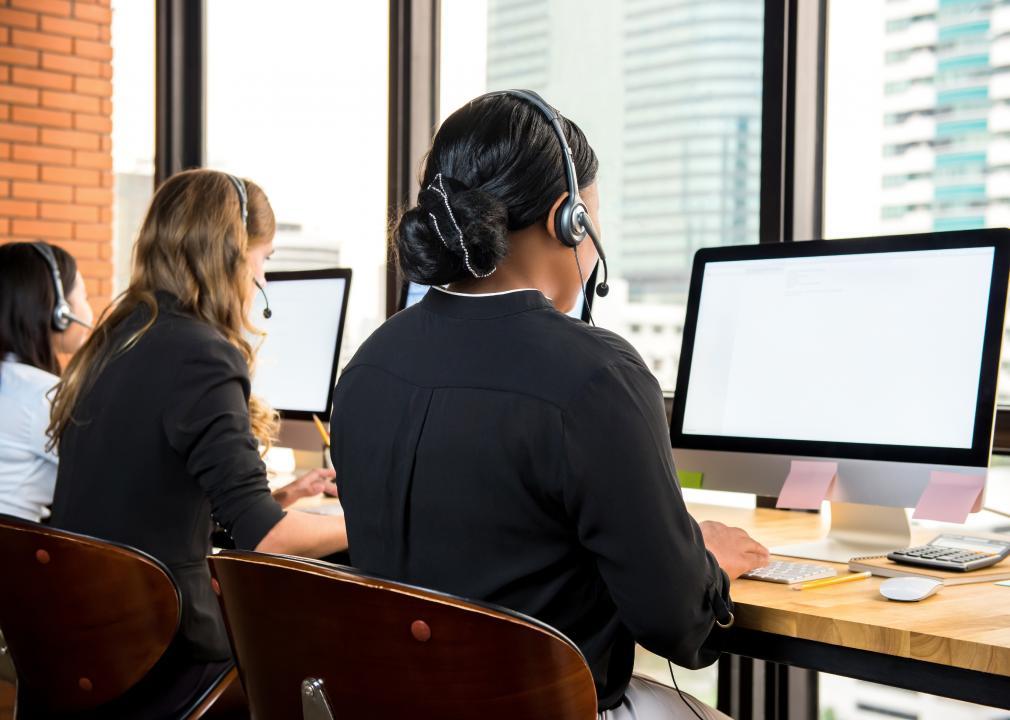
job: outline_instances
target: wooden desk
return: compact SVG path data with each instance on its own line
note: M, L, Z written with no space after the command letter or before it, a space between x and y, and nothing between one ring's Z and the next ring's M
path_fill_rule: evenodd
M725 652L781 664L817 670L1002 708L1010 709L1010 587L995 586L992 582L949 587L919 603L894 603L879 596L880 577L863 581L801 592L773 583L744 580L735 581L731 590L736 607L736 625L718 639ZM767 546L814 539L828 530L821 515L762 509L742 509L692 504L689 509L698 520L716 520L743 528ZM914 542L927 541L937 532L914 530Z

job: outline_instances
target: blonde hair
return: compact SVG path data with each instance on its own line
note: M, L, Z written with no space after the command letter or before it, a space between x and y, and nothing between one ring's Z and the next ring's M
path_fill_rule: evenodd
M213 327L243 355L252 376L256 354L244 333L263 334L249 323L246 313L252 282L245 255L250 248L272 241L276 228L275 217L264 191L247 179L248 222L243 224L237 190L225 173L203 169L180 172L164 182L153 197L135 246L131 280L128 289L104 312L86 344L72 357L55 391L48 434L50 447L56 445L72 421L76 406L112 357L131 349L156 321L158 309L155 291L168 292L178 300L180 308ZM249 399L250 432L268 448L277 430L277 414L254 395ZM149 318L143 327L114 348L113 337L115 329L141 306L148 308Z

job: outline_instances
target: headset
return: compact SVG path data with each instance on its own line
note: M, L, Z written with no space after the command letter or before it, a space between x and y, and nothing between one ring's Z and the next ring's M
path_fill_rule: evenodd
M51 318L52 329L57 332L63 332L67 330L71 323L77 323L90 330L92 326L73 313L64 293L62 276L57 262L50 246L41 242L33 242L29 244L42 256L49 268L55 295L55 303Z
M566 179L568 190L568 195L556 213L554 222L556 235L563 245L576 249L588 234L596 249L604 270L604 279L596 287L596 294L603 298L609 293L607 260L599 237L587 209L580 196L577 177L571 150L561 124L561 117L558 111L547 103L539 94L530 90L514 89L489 93L483 97L509 96L523 100L539 110L549 122L561 146Z
M235 188L238 195L240 207L240 212L243 225L248 233L248 194L246 184L242 179L228 173L224 173ZM264 288L255 277L253 281L257 288L264 298L265 306L263 312L263 316L266 320L272 317L272 312L269 306L269 301Z

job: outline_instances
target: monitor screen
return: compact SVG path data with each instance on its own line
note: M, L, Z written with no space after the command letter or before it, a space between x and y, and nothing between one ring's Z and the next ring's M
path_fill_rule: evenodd
M314 413L323 417L328 415L336 373L350 281L350 271L342 269L316 271L268 273L265 291L271 311L270 319L263 318L264 298L262 293L257 295L252 312L253 324L267 334L258 351L252 390L285 417L305 418Z
M587 296L580 295L571 311L567 314L571 317L588 322L590 316L585 307L585 297L589 297L590 307L595 290L596 270L591 273L586 285ZM429 286L407 281L401 291L401 310L411 306L420 301L428 291Z
M814 449L846 445L939 448L969 451L990 438L1007 278L998 275L1007 262L1005 245L966 242L966 246L887 249L886 243L858 253L843 240L812 243L787 243L795 248L743 253L698 253L689 304L684 347L671 431L675 446L738 449L819 453ZM745 441L740 445L720 443L719 438ZM691 436L710 440L698 446L691 442Z

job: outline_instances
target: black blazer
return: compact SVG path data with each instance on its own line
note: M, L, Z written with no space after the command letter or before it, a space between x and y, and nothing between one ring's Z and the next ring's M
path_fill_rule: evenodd
M173 296L158 293L159 312L154 324L132 348L114 357L80 399L59 446L60 459L51 522L52 526L127 544L147 552L166 563L179 584L184 602L178 641L194 661L212 661L230 658L228 641L211 584L206 562L214 520L229 532L239 548L253 549L284 514L268 490L265 468L250 429L248 400L251 385L242 355L212 327L181 310ZM113 330L114 347L120 347L150 317L147 308L140 308Z
M676 479L662 394L657 382L633 347L616 335L560 314L537 290L492 296L460 297L432 289L420 303L395 315L365 342L344 371L335 392L331 430L333 458L346 519L352 563L367 572L494 603L528 614L561 630L581 648L595 677L601 710L619 704L631 676L635 642L682 665L695 667L715 661L716 654L702 647L717 617L728 619L728 579L704 545L700 529L688 513Z

